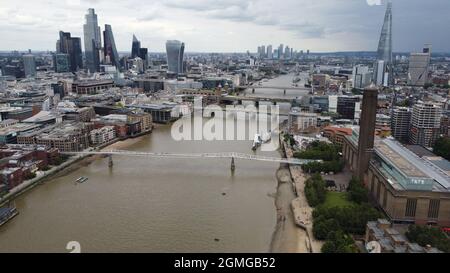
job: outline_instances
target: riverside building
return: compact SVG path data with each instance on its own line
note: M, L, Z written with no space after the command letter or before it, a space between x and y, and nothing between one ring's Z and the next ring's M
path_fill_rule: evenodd
M375 132L376 103L371 102L376 96L366 89L363 98L363 109L360 129L354 129L351 136L346 137L343 144L343 157L352 171L357 173L368 189L370 197L374 204L382 210L393 223L424 224L438 225L446 227L450 226L450 162L439 157L419 157L411 151L392 138L380 139L374 138Z

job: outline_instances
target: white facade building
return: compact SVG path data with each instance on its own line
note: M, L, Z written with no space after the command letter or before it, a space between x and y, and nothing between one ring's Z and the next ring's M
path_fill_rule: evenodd
M113 126L106 126L101 128L93 130L90 133L90 137L92 144L97 145L101 144L106 143L116 138L116 133Z

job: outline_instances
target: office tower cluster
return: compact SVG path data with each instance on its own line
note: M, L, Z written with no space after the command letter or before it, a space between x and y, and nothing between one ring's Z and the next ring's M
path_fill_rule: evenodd
M54 57L54 63L56 72L75 72L83 68L83 62L81 46L81 39L78 37L71 37L71 33L67 32L59 31L59 39L56 45L56 53Z
M85 16L85 24L83 25L84 41L84 46L85 64L83 64L83 55L81 45L81 38L77 37L72 37L70 32L60 31L56 46L56 52L53 57L54 68L56 72L76 72L81 69L85 69L91 73L99 72L101 64L115 66L118 71L121 67L118 52L116 47L113 33L111 25L106 24L103 33L103 45L102 42L102 33L98 23L98 18L95 9L90 8Z
M303 50L299 52L296 51L288 46L283 47L285 46L283 44L279 44L278 48L273 49L272 45L268 45L267 48L265 45L259 46L258 45L257 52L257 57L261 58L262 59L290 59L297 58L300 54L300 56L303 55ZM309 49L308 52L309 54Z
M133 36L132 45L131 58L134 65L140 67L142 63L142 67L147 67L149 62L148 57L148 50L147 48L143 48L141 47L141 43L134 34Z
M84 45L85 65L83 65L83 55L81 47L81 39L78 37L72 37L69 32L60 31L59 35L59 39L56 44L56 52L53 57L54 68L56 72L75 72L83 68L92 73L108 70L109 71L115 67L116 71L120 71L122 68L126 69L130 68L139 74L144 72L148 68L149 64L148 48L141 47L141 42L134 34L133 36L130 57L120 58L116 45L112 26L106 23L102 33L98 23L98 17L94 9L90 8L85 16L85 24L83 25L84 37ZM185 72L184 63L184 43L177 40L170 40L166 42L167 63L169 72L176 74L181 74ZM26 62L26 71L27 75L31 76L35 74L32 68L33 60L30 56L24 56L24 63Z

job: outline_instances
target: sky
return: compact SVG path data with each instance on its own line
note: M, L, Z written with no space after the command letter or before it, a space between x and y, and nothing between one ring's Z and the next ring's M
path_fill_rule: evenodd
M0 50L54 50L59 31L71 32L73 36L83 38L84 16L88 8L95 8L102 31L105 23L112 25L118 51L130 51L133 33L140 40L143 47L148 47L150 52L165 52L165 40L175 39L185 42L187 52L255 52L258 46L272 44L275 49L281 43L298 50L309 49L314 52L357 51L376 51L385 11L385 0L150 0L0 0ZM394 52L419 51L425 43L432 43L434 52L450 52L450 0L393 0Z

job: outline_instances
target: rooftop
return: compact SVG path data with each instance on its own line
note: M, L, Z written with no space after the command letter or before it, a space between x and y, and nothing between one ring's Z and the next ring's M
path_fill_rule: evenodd
M435 158L431 160L422 159L395 140L389 138L379 141L377 141L375 145L375 150L377 154L387 161L392 163L397 169L407 177L412 179L418 183L425 180L420 180L420 178L428 179L432 179L439 185L435 185L434 190L438 190L442 189L450 192L450 178L449 174L450 166L450 162L443 159L437 160ZM443 169L442 169L433 162L438 162Z
M33 124L21 123L17 123L8 127L0 129L0 135L8 135L8 134L20 132L32 130L39 127L39 125Z
M375 159L381 158L382 162L379 168L382 173L388 177L388 181L392 186L398 190L419 190L443 192L450 192L450 162L440 157L420 157L406 147L401 144L393 138L387 138L385 139L375 138L374 149L376 155ZM355 128L349 140L357 147L358 145L359 129Z

